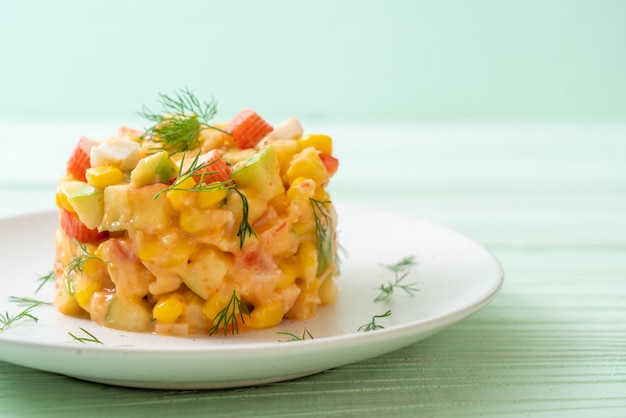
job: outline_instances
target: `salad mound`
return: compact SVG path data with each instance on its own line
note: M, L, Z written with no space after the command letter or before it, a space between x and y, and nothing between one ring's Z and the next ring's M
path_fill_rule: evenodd
M332 138L323 134L305 135L297 118L289 119L273 127L255 112L246 108L229 122L209 125L215 105L200 102L187 90L174 97L162 96L163 113L143 113L155 124L144 132L124 127L115 135L100 141L82 136L68 160L66 172L59 181L56 196L60 222L56 234L56 306L63 314L86 317L104 326L129 331L184 335L207 333L235 334L243 329L260 329L275 326L285 318L300 320L315 317L319 306L335 303L337 267L336 213L326 188L339 163L332 153Z

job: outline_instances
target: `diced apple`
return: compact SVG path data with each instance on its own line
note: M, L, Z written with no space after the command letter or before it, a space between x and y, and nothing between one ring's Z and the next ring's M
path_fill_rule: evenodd
M104 213L100 229L106 231L121 231L126 229L131 219L131 213L129 205L129 196L130 184L123 184L119 185L113 185L109 186L104 189Z
M231 176L239 186L252 189L262 198L268 201L274 197L284 192L283 182L280 175L280 165L276 151L274 147L270 145L238 164L234 169Z
M155 184L129 189L128 206L130 207L131 221L134 227L140 230L147 230L162 229L168 226L171 220L170 207L165 194L161 195L155 199L155 196L167 186L161 184Z
M189 259L188 264L181 275L183 281L189 289L204 299L208 298L211 292L220 287L225 276L232 264L231 258L224 253L211 248L205 248Z

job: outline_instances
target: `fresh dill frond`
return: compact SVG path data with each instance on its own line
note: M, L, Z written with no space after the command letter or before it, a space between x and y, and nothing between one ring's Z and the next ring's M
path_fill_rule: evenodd
M67 269L66 274L71 274L69 273L76 272L83 273L83 269L86 263L90 260L95 260L106 264L106 261L94 255L90 254L86 247L86 245L74 239L74 241L80 249L82 253L76 256L67 264L66 269Z
M406 256L393 265L383 265L395 275L393 281L389 281L385 284L380 284L377 289L379 293L373 301L381 301L385 300L391 296L395 289L400 289L412 296L414 293L419 291L419 289L415 287L416 283L403 283L403 281L408 275L410 271L409 271L416 263L415 256Z
M9 302L14 303L19 306L27 306L48 305L53 305L53 303L40 300L28 297L27 297L8 296L10 297L8 298Z
M359 327L358 330L360 332L367 332L385 328L384 327L384 326L376 324L376 319L384 318L390 316L392 311L388 310L384 314L378 315L374 315L372 318L371 322L370 322Z
M79 337L70 332L67 332L73 339L74 340L84 344L89 343L93 343L102 344L104 343L91 333L85 329L81 327L79 329L84 333L88 335L88 337Z
M331 229L332 225L332 219L330 205L333 203L329 200L318 200L313 198L309 198L313 211L315 220L316 238L316 246L318 258L318 266L316 274L319 275L327 268L330 262L334 243Z
M285 335L291 337L291 339L287 340L282 340L279 342L284 342L303 341L307 339L307 336L310 340L314 339L313 335L309 332L309 330L305 327L301 337L293 333L287 332L276 332L276 334L281 335Z
M159 93L160 103L162 108L160 113L156 113L144 106L139 115L155 123L144 132L143 139L152 141L171 155L198 148L200 144L199 137L200 132L207 129L214 129L229 134L225 131L209 124L209 122L217 112L217 107L214 99L208 102L200 101L190 89L186 88L177 91L171 96Z
M239 239L239 245L240 249L242 248L246 238L252 236L256 236L256 234L249 222L249 210L248 201L245 195L234 186L233 189L240 197L242 201L242 220L240 223L236 237L237 236Z
M222 189L231 189L238 194L242 201L242 218L236 235L239 239L239 246L242 248L246 238L252 236L257 236L249 222L249 210L248 201L245 195L237 188L237 184L231 179L220 182L213 182L206 184L204 181L205 176L219 173L216 171L207 171L216 161L200 162L200 151L196 154L190 164L185 164L186 153L185 151L179 164L179 170L175 181L169 186L161 190L155 194L154 199L158 198L163 194L169 191L175 191L204 192ZM194 178L193 186L189 187L180 186L189 178Z
M231 335L239 334L239 323L237 317L241 320L242 324L245 323L244 313L249 316L250 313L248 307L239 298L234 289L232 295L225 307L217 313L213 319L213 325L209 332L209 336L216 334L221 327L225 336L228 334L228 327L230 326Z
M52 270L50 272L40 277L36 280L40 283L39 284L34 293L38 293L43 287L46 283L55 279L56 277L55 272L56 271Z
M201 192L235 187L234 181L230 180L205 184L204 179L207 176L219 173L216 171L206 171L217 161L202 162L200 159L201 152L199 150L190 163L186 165L185 160L188 152L184 152L179 164L179 169L175 180L172 184L155 194L154 199L169 191L180 191ZM194 185L190 187L184 187L180 185L190 178L194 178Z
M8 311L3 314L0 314L0 333L9 327L9 326L22 319L29 318L34 321L38 323L38 318L32 314L32 310L38 305L32 305L27 307L19 313L12 315Z

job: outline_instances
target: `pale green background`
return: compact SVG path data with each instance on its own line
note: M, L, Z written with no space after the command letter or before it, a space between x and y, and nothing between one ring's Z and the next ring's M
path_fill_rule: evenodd
M117 0L99 1L18 1L0 0L0 119L131 120L143 104L154 105L157 94L188 86L202 96L213 96L219 104L219 117L229 118L242 107L251 107L270 117L291 116L345 120L400 119L413 121L482 120L626 120L626 0L465 1L284 1Z

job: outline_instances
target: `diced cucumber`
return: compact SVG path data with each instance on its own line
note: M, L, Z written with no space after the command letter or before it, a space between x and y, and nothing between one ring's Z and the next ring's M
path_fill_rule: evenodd
M110 303L104 319L104 326L121 330L141 332L147 330L152 319L152 315L150 310L142 300L128 299L115 295L112 299Z
M280 165L276 151L274 147L270 145L235 166L234 170L231 176L239 186L252 189L262 198L267 201L284 192L284 188L280 173Z
M177 175L178 171L178 167L174 161L169 156L167 152L161 151L140 160L135 168L131 171L130 179L134 186L138 187L158 183L167 183Z
M98 227L102 221L104 213L104 198L102 189L97 189L90 185L86 184L71 194L68 199L72 207L76 212L81 222L89 229L94 229Z

